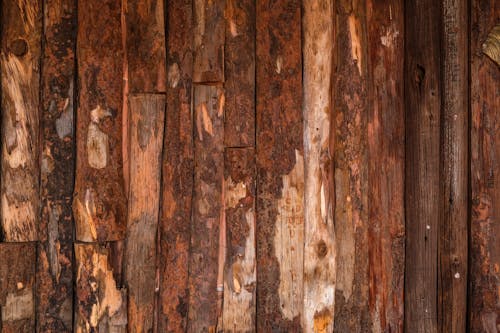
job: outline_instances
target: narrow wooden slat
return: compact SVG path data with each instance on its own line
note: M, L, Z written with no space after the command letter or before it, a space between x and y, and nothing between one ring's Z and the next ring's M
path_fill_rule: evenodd
M194 58L193 73L193 82L202 83L224 82L224 42L225 22L224 18L225 0L193 0L193 16L194 20L193 43Z
M500 115L500 73L499 66L485 55L484 44L492 29L500 23L500 2L493 0L475 1L471 1L470 62L471 140L471 225L470 271L469 332L497 332L500 315L500 269L500 244L498 240L500 233L500 137L499 133Z
M404 5L402 0L379 1L369 0L368 7L373 9L367 13L368 29L368 51L371 62L371 99L373 103L368 114L368 138L369 180L368 203L369 225L368 233L369 255L369 305L373 332L403 332L404 308L404 261L405 257L404 184L404 98L403 94L404 86L403 78L404 74Z
M303 213L304 187L303 134L302 109L301 2L293 0L281 0L273 2L258 0L256 7L256 67L257 167L257 226L256 230L257 250L257 331L262 332L274 331L287 332L296 332L301 330L301 319L303 308L303 262L304 218Z
M423 332L431 333L437 331L437 278L440 190L439 160L440 140L441 95L440 74L440 3L432 0L408 1L405 7L405 113L406 149L405 180L406 234L405 278L405 331L418 333Z
M226 241L227 245L224 278L224 288L223 323L222 332L255 332L256 278L255 221L255 150L251 148L226 148L224 166L225 179L224 184L224 193L226 228Z
M44 42L42 69L42 135L41 168L41 215L37 256L37 332L72 332L73 274L73 220L71 207L73 190L75 154L74 145L74 86L76 81L75 68L76 22L76 3L72 0L50 0L45 2L44 19Z
M226 147L250 147L255 145L255 0L227 0L226 5L226 24L225 28L226 36L224 50L225 89L226 93L225 126L225 134L224 141Z
M335 237L333 215L333 147L330 147L330 138L332 107L332 74L334 35L334 18L333 1L327 0L304 1L303 10L303 48L304 144L304 193L305 197L304 208L304 294L303 327L305 332L332 332L334 323L335 277L336 268L335 257Z
M0 233L5 241L21 242L38 240L39 176L40 172L38 160L39 134L39 98L42 22L41 1L7 0L1 2L2 20L0 27L2 32L0 56L1 96L1 106L2 110L1 121L1 177L0 198L1 204Z
M121 0L80 0L78 4L78 27L77 46L79 89L79 101L77 115L77 163L76 180L73 206L76 228L76 239L87 242L119 240L125 238L126 214L127 214L122 165L122 100L123 54L121 36Z
M188 332L213 332L217 324L218 315L217 310L217 284L219 240L219 228L221 220L223 172L224 96L222 89L216 86L199 85L194 87L194 114L195 118L194 153L195 158L194 171L194 193L192 215L191 248L189 263L189 287Z

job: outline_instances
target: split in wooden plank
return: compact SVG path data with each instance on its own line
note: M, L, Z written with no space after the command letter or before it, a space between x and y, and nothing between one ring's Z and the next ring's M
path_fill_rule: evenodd
M78 26L77 47L79 87L79 100L77 116L77 153L76 180L73 206L76 228L76 239L84 242L120 240L124 239L127 219L126 197L124 191L124 182L122 166L122 100L123 54L121 36L121 0L79 0L78 5Z
M34 241L38 239L39 203L39 177L40 173L38 160L39 134L39 101L42 19L41 0L26 1L16 0L6 0L1 3L2 20L0 28L2 32L0 60L1 92L1 162L1 182L0 193L1 199L0 236L7 242L19 242Z

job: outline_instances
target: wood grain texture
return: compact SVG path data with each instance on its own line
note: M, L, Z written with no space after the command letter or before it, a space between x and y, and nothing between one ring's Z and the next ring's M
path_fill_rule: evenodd
M225 0L193 0L193 18L194 22L193 41L194 60L193 69L193 82L200 83L212 83L224 81L224 51L225 29L224 11L225 9Z
M130 143L130 180L127 233L127 238L125 252L125 277L128 294L128 329L133 332L149 332L153 330L153 318L156 283L156 242L159 212L161 167L165 105L165 94L135 94L129 95Z
M257 248L257 331L297 332L301 330L301 320L303 308L302 282L303 278L303 255L304 221L303 211L304 193L304 171L303 148L301 32L301 2L293 0L283 0L271 2L259 0L256 6L256 71L257 167L257 228L256 232Z
M6 241L21 242L38 240L39 202L39 178L40 172L38 160L39 156L39 104L42 16L41 1L7 0L1 2L2 20L0 27L2 32L0 60L1 92L1 106L2 110L1 121L1 182L0 193L1 199L0 236Z
M122 101L123 53L121 37L121 0L89 0L80 0L78 4L78 27L77 46L79 89L79 99L77 115L77 156L76 179L73 206L76 228L76 239L85 242L120 240L125 238L127 207L122 166Z
M0 243L0 332L5 333L30 333L35 331L35 278L36 256L36 243Z
M73 192L75 156L74 123L74 92L76 79L75 66L76 24L76 3L71 0L50 0L45 2L44 19L44 35L45 41L43 50L41 103L43 108L41 128L42 132L41 173L41 217L39 227L39 240L37 255L37 332L72 332L73 277L73 221L71 205Z
M255 0L227 0L226 5L226 13L225 30L226 36L224 50L224 62L226 99L224 141L226 147L250 147L255 145Z
M471 83L470 89L471 113L471 214L470 265L469 331L474 332L495 332L499 330L500 316L500 296L498 291L500 287L500 244L498 240L500 233L500 117L500 71L498 66L482 52L482 45L493 27L500 21L500 2L492 0L471 1L470 69Z
M370 313L373 332L403 332L404 310L404 262L405 254L404 167L405 146L404 141L404 78L404 5L402 0L381 1L371 0L368 4L367 20L368 24L368 46L371 82L370 97L373 103L368 112L368 138L369 180L368 203L369 224L368 228L370 293L369 299Z
M126 0L126 37L129 93L146 93L165 92L166 88L166 61L165 38L165 27L164 4L164 0Z
M440 74L440 3L430 0L407 2L405 8L405 127L406 135L405 190L406 224L405 289L405 331L418 333L423 332L430 333L438 331L437 312L437 303L438 295L437 284L438 242L440 211L440 160L439 156L440 144L441 93Z

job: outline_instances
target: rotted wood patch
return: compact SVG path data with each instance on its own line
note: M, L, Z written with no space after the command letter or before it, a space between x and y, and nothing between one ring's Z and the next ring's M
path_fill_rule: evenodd
M1 204L0 231L4 240L18 242L33 241L38 239L39 181L38 149L39 145L39 101L42 19L41 1L7 0L1 2L2 21L0 25L2 35L0 59L1 89L1 105L2 109L1 122L1 177L0 198Z
M35 284L36 243L0 243L0 328L0 332L5 333L30 333L35 331L35 302L34 298Z
M80 0L78 4L78 41L77 45L79 88L79 101L77 114L77 166L73 208L76 226L76 240L88 242L118 240L124 239L127 213L122 164L122 101L123 53L121 39L121 1L117 0Z

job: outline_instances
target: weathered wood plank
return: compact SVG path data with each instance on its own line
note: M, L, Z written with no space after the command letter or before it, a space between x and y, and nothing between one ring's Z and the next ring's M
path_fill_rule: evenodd
M500 87L500 71L498 65L484 54L483 45L489 33L500 21L500 2L491 0L471 1L470 67L471 135L471 226L470 270L469 331L474 332L496 332L499 326L500 310L500 295L498 291L500 287L500 243L498 239L500 232Z
M165 32L164 0L126 0L127 9L126 10L126 36L129 93L146 93L165 92L166 88L166 65Z
M165 106L165 95L159 94L136 94L129 95L130 143L130 180L127 237L125 252L125 279L129 296L128 301L128 328L134 332L148 332L153 330L153 318L156 283L156 240L158 223L162 150Z
M121 278L119 274L121 270L119 262L120 254L115 245L111 243L105 245L101 245L94 243L75 243L76 288L75 313L75 331L78 333L104 332L115 333L125 333L127 326L127 295L126 290L121 288Z
M193 37L193 49L194 53L193 76L193 82L200 83L222 83L224 80L224 55L225 23L224 15L225 5L225 0L193 0L193 7L194 28Z
M78 5L78 26L77 47L79 86L79 101L77 115L77 163L76 180L73 206L76 228L76 239L85 242L119 240L125 238L126 214L127 214L122 165L122 101L123 53L121 35L121 0L79 0Z
M222 191L224 172L223 158L224 116L224 93L220 87L200 85L193 87L195 124L194 154L195 158L194 169L194 192L192 216L191 249L189 261L189 287L188 332L211 332L215 330L218 316L217 305L217 282L218 268L219 234L223 204L222 199Z
M441 38L442 48L441 52L442 58L441 68L442 72L442 124L440 157L441 161L441 188L442 194L440 211L441 217L440 223L438 283L439 298L438 302L439 330L443 332L466 332L467 310L468 214L468 163L469 137L468 120L469 116L468 71L468 0L444 0L442 4L442 34Z
M35 278L36 256L36 243L0 243L0 332L5 333L30 333L35 331Z
M333 148L330 139L332 107L332 74L334 35L334 13L332 0L316 0L304 2L302 23L303 31L303 76L304 148L304 193L305 197L304 206L304 280L303 329L307 332L333 332L336 265L335 260L335 234L333 216Z
M367 7L373 9L367 12L368 34L368 50L371 63L370 71L371 81L370 97L373 102L368 114L368 140L369 180L368 203L369 224L368 228L369 260L369 279L370 283L369 296L370 313L373 332L403 332L404 308L404 260L405 256L404 185L404 98L403 94L404 58L404 5L402 0L379 1L370 0Z
M258 0L256 7L256 72L257 162L257 228L256 232L257 248L257 331L266 331L296 332L301 330L301 319L303 308L302 282L303 278L303 248L304 226L303 206L304 198L303 124L302 119L301 1L281 0L273 2Z
M224 50L224 61L226 102L225 117L224 141L226 147L250 147L255 145L255 0L227 0L226 5L226 36Z
M39 176L40 172L38 160L39 134L39 101L42 19L41 1L6 0L1 2L2 20L0 28L2 32L0 60L1 92L1 106L2 110L1 121L1 185L0 190L1 202L0 233L5 241L21 242L38 240L39 202Z
M47 0L44 5L44 35L45 41L43 50L41 103L43 108L42 120L41 185L41 218L39 226L39 242L37 254L37 332L72 332L73 276L73 227L72 206L75 156L74 143L74 86L76 81L75 66L76 20L76 3L71 0Z
M406 220L405 291L405 331L418 333L423 332L431 333L437 331L437 278L440 190L439 160L440 141L441 95L440 72L440 3L432 0L406 1L405 10L405 129L406 133L405 194Z
M224 278L224 301L222 318L223 322L222 332L255 332L256 290L256 265L255 232L256 228L255 221L255 183L256 179L255 168L255 150L251 148L226 148L225 152L224 171L225 175L224 186L224 192L226 231L226 254Z

